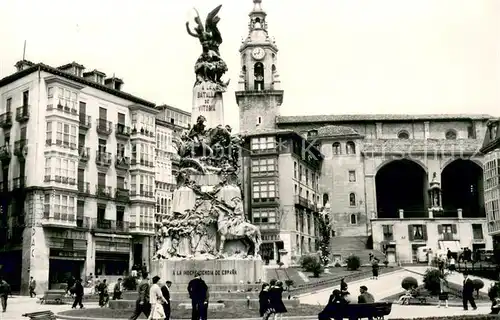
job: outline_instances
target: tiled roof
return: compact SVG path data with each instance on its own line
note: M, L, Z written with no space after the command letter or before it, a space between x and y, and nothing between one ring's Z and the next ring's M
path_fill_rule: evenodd
M342 126L328 125L317 129L318 134L316 136L323 137L343 136L347 136L360 135L357 131L350 127Z
M245 131L240 132L241 135L244 136L248 137L255 136L263 135L280 134L292 133L299 134L293 130L285 129L255 129L257 130Z
M155 107L155 104L146 100L119 90L114 89L98 83L91 81L85 79L85 78L77 76L41 63L37 63L25 69L0 79L0 88L26 76L30 74L39 70L68 79L87 86L92 87L123 99L142 105L153 108Z
M418 121L443 120L447 121L458 120L487 120L493 118L491 115L483 114L424 114L420 115L398 114L353 114L351 115L315 115L293 116L281 116L277 117L277 123L283 124L288 123L298 123L305 122L303 123L320 122L349 122L372 121L413 121L420 120Z

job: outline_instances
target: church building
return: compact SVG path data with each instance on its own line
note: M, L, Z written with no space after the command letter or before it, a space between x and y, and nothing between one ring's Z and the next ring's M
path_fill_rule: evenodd
M252 223L260 226L263 236L262 252L264 260L270 263L296 264L303 254L318 251L320 236L317 223L326 214L332 231L331 251L333 260L343 261L350 253L358 254L364 263L370 251L378 255L386 254L389 262L418 262L420 247L432 248L435 252L448 249L458 253L465 247L475 250L493 248L486 222L483 178L484 158L479 150L491 116L470 114L448 115L439 114L421 115L385 114L284 116L280 114L284 93L280 86L277 45L268 32L267 14L262 7L261 0L254 0L254 9L250 12L249 35L240 47L241 69L238 90L235 94L240 110L240 130L246 138L243 156L243 180L246 208Z

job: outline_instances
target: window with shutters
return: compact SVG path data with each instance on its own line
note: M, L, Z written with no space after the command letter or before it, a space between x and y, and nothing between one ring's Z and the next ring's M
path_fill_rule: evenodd
M453 241L454 239L454 234L457 234L457 228L455 224L441 224L443 225L438 225L438 234L442 235L440 239L446 241Z
M410 241L423 241L427 240L427 235L426 226L424 225L409 225L408 228Z
M384 240L387 241L392 241L394 240L393 231L393 225L383 225L383 232Z

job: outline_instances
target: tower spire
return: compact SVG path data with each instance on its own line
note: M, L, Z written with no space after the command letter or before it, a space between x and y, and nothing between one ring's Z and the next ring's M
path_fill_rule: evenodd
M263 11L261 6L262 0L253 0L254 6L253 12L261 12Z

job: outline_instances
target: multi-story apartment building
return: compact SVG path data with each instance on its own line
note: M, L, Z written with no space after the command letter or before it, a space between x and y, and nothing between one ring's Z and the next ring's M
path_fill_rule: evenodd
M500 176L500 122L499 118L488 122L487 129L481 151L485 156L484 175L484 186L485 204L488 228L488 234L493 237L494 251L496 261L500 261Z
M172 214L172 210L171 203L174 189L176 185L175 176L176 170L175 170L178 160L177 151L174 146L172 139L183 131L190 128L191 113L167 105L157 106L159 112L156 117L156 179L155 183L156 211L155 220L158 225L168 216Z
M91 273L99 275L122 275L134 263L148 263L153 246L155 203L155 150L156 140L155 117L158 111L152 103L121 91L123 81L115 77L107 78L104 73L96 70L86 72L81 64L72 63L56 68L40 63L35 64L28 61L19 61L17 72L0 80L0 134L2 170L0 201L1 208L0 263L4 274L8 276L14 288L26 293L30 277L36 278L40 291L48 288L50 284L62 282L68 274L85 276Z
M319 211L317 207L325 207L334 233L331 250L335 259L341 259L352 252L365 257L372 248L386 253L390 261L414 262L419 247L425 246L437 249L449 248L455 252L466 246L472 249L491 248L492 242L487 233L483 191L483 169L484 159L478 152L489 115L347 115L281 116L280 111L283 99L278 72L278 48L268 33L267 14L262 10L261 1L254 1L254 9L250 14L249 35L240 48L241 72L236 99L240 109L240 128L247 137L246 146L251 151L246 151L244 186L250 189L245 192L249 217L257 224L261 223L253 212L259 207L272 207L272 201L278 202L275 206L281 222L272 236L262 227L263 239L274 242L274 253L268 249L269 244L263 244L263 255L268 259L294 261L293 257L303 254L309 248L307 236L314 242L314 234L301 231L309 224L303 222L300 208L307 209L309 201L313 201L312 211ZM302 179L294 180L296 170L291 168L292 161L297 161L299 176L303 178L306 168L315 188L307 188L299 183ZM306 157L316 155L316 145L323 155L323 160L305 167ZM287 197L298 196L297 215L289 214ZM278 143L278 139L292 145L298 144L304 146L303 151L295 154L289 148ZM431 187L439 189L440 195L436 206L430 192ZM264 191L266 201L256 202ZM284 245L283 256L276 254ZM295 237L289 231L299 230ZM434 207L437 211L428 210Z

